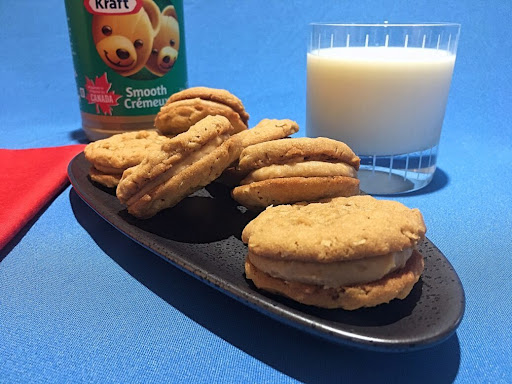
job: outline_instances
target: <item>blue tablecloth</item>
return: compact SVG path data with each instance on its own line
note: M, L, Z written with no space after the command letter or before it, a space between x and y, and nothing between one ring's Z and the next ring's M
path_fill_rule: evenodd
M186 1L185 10L189 83L229 89L243 100L253 123L263 118L292 118L302 126L298 136L305 135L305 54L308 21L453 21L462 23L462 33L441 142L438 169L433 183L423 191L394 198L409 206L422 209L431 240L442 250L460 276L466 293L466 314L456 334L440 345L422 351L394 354L364 351L332 344L272 320L189 276L117 232L86 206L70 186L61 193L0 253L0 383L55 382L251 382L417 382L512 383L511 231L512 130L511 1L445 1L365 0L356 2L280 1ZM58 0L42 1L1 2L2 42L0 80L0 148L31 148L87 142L81 131L64 5Z

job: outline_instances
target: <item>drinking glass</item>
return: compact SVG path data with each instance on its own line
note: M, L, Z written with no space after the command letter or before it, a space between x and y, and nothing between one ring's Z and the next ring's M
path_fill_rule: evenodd
M460 24L450 23L395 24L354 24L312 23L310 27L309 45L307 56L307 137L328 137L342 141L349 145L361 159L359 175L362 191L372 194L392 194L409 192L427 186L435 173L440 138L455 61L460 28Z

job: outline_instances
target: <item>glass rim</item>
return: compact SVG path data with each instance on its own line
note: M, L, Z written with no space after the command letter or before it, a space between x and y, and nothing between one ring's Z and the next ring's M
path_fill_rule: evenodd
M308 25L313 27L315 26L338 27L456 27L460 28L462 24L453 22L429 22L407 23L390 23L386 22L378 23L370 23L348 22L312 22Z

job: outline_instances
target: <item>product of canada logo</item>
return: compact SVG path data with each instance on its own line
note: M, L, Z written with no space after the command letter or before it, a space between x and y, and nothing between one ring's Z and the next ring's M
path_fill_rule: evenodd
M85 87L86 93L85 97L89 104L96 104L96 113L100 114L100 110L105 115L112 115L112 107L119 105L118 100L123 96L117 95L114 91L110 91L112 84L108 82L106 72L100 77L96 77L94 81L86 77L86 82Z
M122 76L128 77L143 71L149 71L149 75L156 77L161 77L167 74L172 68L177 60L180 43L179 23L177 13L173 5L166 6L162 11L153 0L84 0L86 8L92 15L92 34L95 46L100 57L106 65Z

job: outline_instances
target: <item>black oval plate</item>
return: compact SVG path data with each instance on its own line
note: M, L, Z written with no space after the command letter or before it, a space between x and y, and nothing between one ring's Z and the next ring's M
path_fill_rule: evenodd
M185 199L176 206L161 212L149 220L139 220L131 216L116 198L114 190L104 188L92 182L88 176L89 165L82 152L69 163L68 174L72 185L80 197L104 219L124 234L193 276L261 312L287 324L335 342L353 346L386 351L409 351L432 346L446 339L455 331L463 316L465 305L465 296L460 280L450 263L433 243L427 239L418 247L425 259L425 270L422 277L405 300L394 300L388 304L353 311L322 309L303 305L290 300L260 291L244 276L244 262L247 249L240 239L243 227L256 216L236 204L230 197L230 189L219 183L212 183L204 189Z

